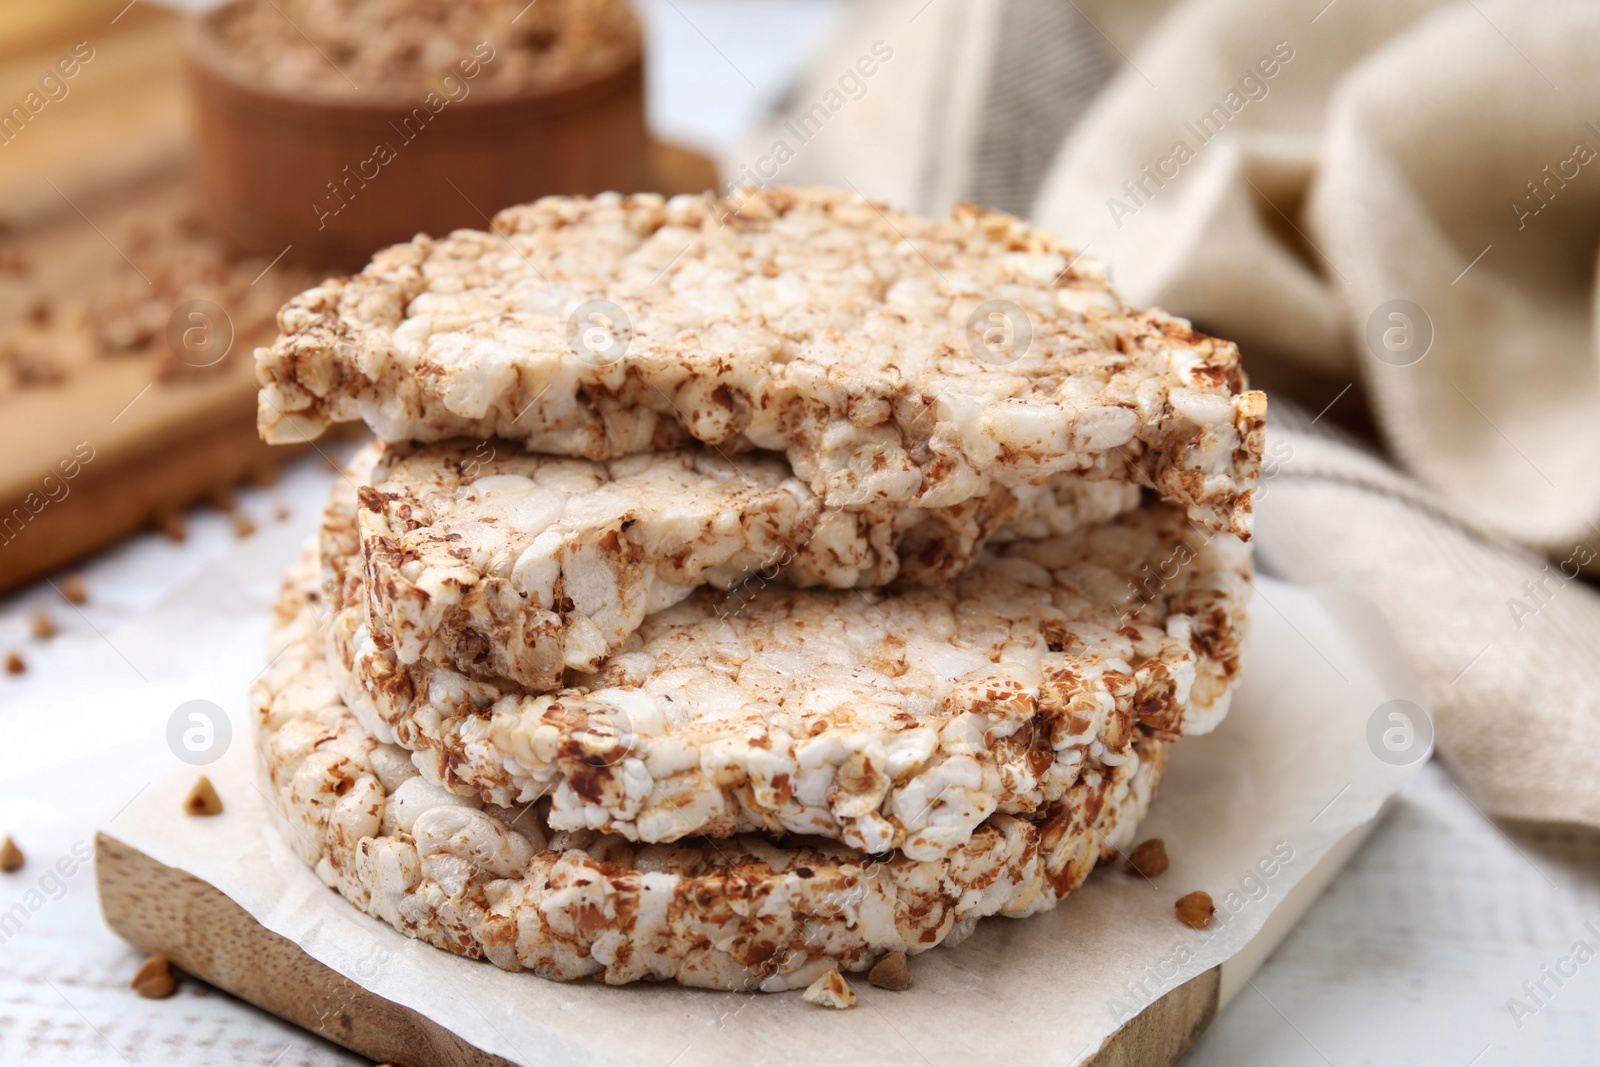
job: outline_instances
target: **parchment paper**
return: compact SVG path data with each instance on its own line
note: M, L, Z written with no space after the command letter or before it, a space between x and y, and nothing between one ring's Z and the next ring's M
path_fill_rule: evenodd
M181 816L179 802L198 771L188 767L145 789L108 829L117 838L224 891L268 928L297 942L308 954L391 1001L409 1006L487 1051L522 1064L578 1063L657 1067L753 1063L968 1064L975 1062L1079 1063L1130 1017L1171 989L1241 951L1330 850L1370 819L1421 763L1398 766L1377 757L1369 740L1369 724L1378 708L1395 698L1426 702L1375 610L1353 594L1335 589L1308 590L1260 577L1241 687L1227 721L1214 734L1178 743L1160 794L1138 837L1162 837L1173 863L1155 882L1104 868L1053 912L1023 920L988 919L967 942L913 957L914 989L892 994L851 976L860 1004L843 1013L806 1004L797 996L708 992L666 987L554 983L457 957L409 939L352 908L300 863L281 840L256 776L245 690L262 663L216 663L205 691L228 711L235 737L224 757L206 768L228 809L213 820ZM230 580L263 592L292 548L258 543L231 563ZM1194 932L1174 919L1173 901L1195 888L1209 891L1219 906L1213 928ZM179 695L160 686L130 695L123 713L141 719L163 716L179 697L198 695L192 679Z

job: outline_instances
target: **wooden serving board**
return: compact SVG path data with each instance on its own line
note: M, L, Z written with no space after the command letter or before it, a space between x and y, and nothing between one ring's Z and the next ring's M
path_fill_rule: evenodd
M454 1067L513 1067L508 1060L481 1051L418 1013L374 994L310 957L291 941L264 928L242 908L207 882L161 863L104 832L96 837L96 875L102 910L109 928L142 951L165 954L178 968L316 1034L383 1064ZM1163 1067L1175 1063L1216 1017L1221 979L1219 966L1167 994L1117 1031L1088 1063L1095 1067Z

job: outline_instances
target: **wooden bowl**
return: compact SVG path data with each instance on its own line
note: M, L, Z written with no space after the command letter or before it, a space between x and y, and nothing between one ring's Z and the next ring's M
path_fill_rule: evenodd
M215 28L223 8L198 17L190 23L185 48L196 118L194 172L199 195L213 225L244 252L272 257L284 252L298 261L354 270L376 250L423 232L440 235L461 227L483 228L498 209L546 195L641 191L649 180L642 43L636 39L615 67L576 83L512 92L475 88L435 111L425 104L425 91L368 91L349 97L287 91L232 61Z

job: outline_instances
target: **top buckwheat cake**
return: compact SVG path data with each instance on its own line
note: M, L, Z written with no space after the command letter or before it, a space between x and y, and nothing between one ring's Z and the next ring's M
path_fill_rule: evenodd
M831 508L850 502L946 507L989 494L994 485L1037 484L1060 472L1139 482L1213 529L1249 537L1252 487L1259 470L1266 398L1247 389L1236 348L1162 312L1124 308L1096 264L1012 217L965 206L934 222L831 189L772 189L733 196L550 198L499 213L488 232L464 231L387 248L355 277L333 279L296 297L280 312L278 341L257 351L260 429L268 441L288 443L315 437L333 423L363 419L386 441L505 437L535 452L600 461L700 441L726 454L756 449L785 453L797 475Z

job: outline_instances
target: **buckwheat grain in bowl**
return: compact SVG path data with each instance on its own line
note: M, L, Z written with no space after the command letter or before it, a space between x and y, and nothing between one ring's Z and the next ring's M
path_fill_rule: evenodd
M462 61L471 62L474 91L510 92L577 83L617 68L638 54L640 29L637 17L625 0L454 0L238 0L215 15L215 33L239 71L249 71L279 89L337 96L357 96L368 92L422 94L450 76L460 79Z

